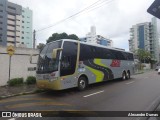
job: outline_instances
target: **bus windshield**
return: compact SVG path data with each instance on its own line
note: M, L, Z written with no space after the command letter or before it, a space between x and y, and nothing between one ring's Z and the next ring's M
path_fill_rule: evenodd
M53 49L60 48L61 48L61 45L62 41L56 41L58 42L53 42L49 44L48 44L44 47L40 53L39 57L38 66L37 73L45 74L46 73L50 73L56 71L58 71L59 60L59 56L60 52L57 52L57 58L55 59L52 58Z

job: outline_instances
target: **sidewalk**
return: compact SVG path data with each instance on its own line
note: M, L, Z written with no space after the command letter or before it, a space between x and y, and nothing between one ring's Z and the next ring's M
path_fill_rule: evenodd
M37 90L39 89L35 86L37 85L18 85L16 86L0 86L0 99L13 96L18 95L32 93L36 91Z

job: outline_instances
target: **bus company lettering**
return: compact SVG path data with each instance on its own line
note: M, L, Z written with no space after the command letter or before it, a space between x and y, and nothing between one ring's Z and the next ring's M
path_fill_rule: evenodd
M112 60L112 62L110 66L113 67L120 67L121 60L120 62L120 60Z

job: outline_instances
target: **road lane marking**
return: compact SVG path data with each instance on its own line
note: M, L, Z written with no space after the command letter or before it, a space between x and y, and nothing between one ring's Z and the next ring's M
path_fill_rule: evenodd
M82 97L87 97L97 94L104 92L104 90L102 91L97 92L87 95L86 95Z
M135 82L136 81L133 81L129 82L124 84L131 84Z
M10 120L17 120L14 118L10 118L12 119L7 119Z

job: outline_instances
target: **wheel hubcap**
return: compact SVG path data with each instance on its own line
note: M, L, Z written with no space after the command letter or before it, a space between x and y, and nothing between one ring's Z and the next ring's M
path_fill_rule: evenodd
M123 78L124 80L126 77L124 73Z
M85 82L86 81L82 80L80 82L80 87L83 88L85 87Z

